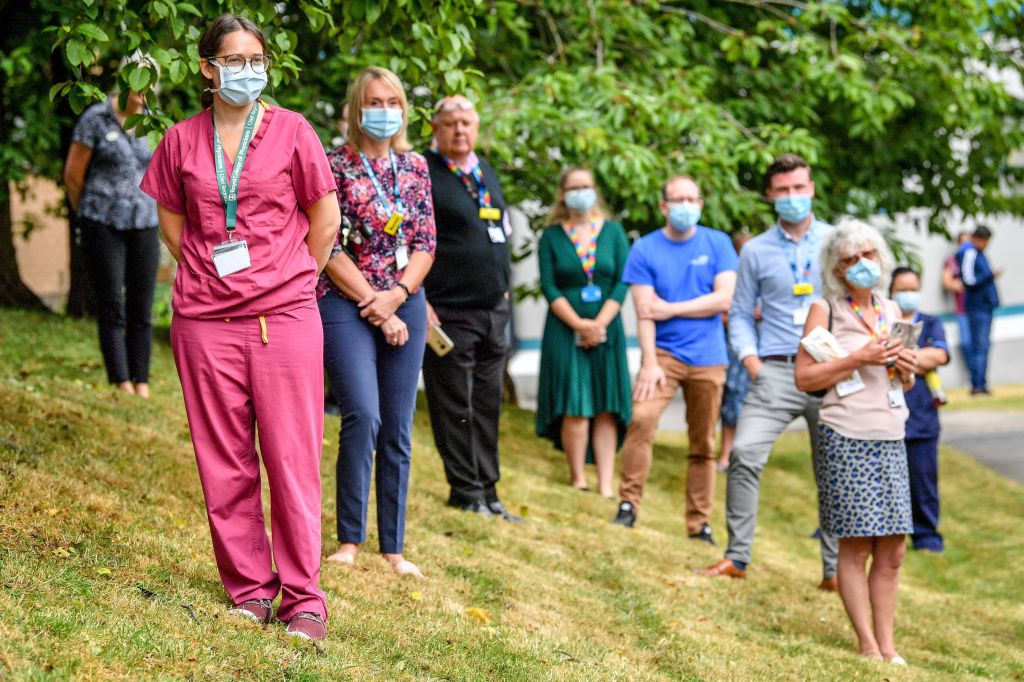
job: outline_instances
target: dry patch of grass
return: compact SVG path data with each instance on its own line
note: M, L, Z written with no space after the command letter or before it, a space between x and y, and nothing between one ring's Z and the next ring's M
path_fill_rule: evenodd
M804 437L792 435L781 440L765 473L754 562L747 581L706 581L692 571L717 559L722 550L686 540L682 517L684 450L680 438L659 439L648 493L635 530L609 525L615 503L567 488L562 456L532 436L532 414L510 409L502 424L503 499L530 519L523 527L474 517L445 508L446 487L424 409L417 414L406 552L429 576L425 582L398 581L375 554L375 531L353 570L325 564L322 577L331 610L330 639L322 651L289 642L280 625L262 629L224 617L227 602L217 576L177 381L166 346L158 345L154 363L154 398L148 402L113 396L104 384L91 324L6 311L0 337L0 679L354 679L582 680L795 679L1024 679L1024 592L1015 573L1024 555L1019 525L1024 513L1022 489L952 450L942 451L943 525L949 548L943 555L909 554L901 595L897 641L913 668L905 671L859 659L839 600L814 590L820 573L816 542L808 536L816 525L815 494ZM334 546L333 466L338 423L329 419L324 458L324 551ZM724 478L719 484L713 530L724 542Z

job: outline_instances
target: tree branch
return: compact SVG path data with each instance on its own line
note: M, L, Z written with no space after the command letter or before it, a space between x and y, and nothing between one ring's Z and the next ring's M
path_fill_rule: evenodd
M564 44L560 35L556 22L549 12L544 7L540 7L538 11L545 20L552 35L556 48L556 52L548 57L547 61L552 64L556 59L563 57L566 53Z
M699 21L720 32L733 36L742 35L742 32L735 28L722 23L693 10L676 7L668 5L659 5L657 10L667 13L683 15L690 19Z
M593 0L587 0L588 7L589 11L591 28L595 35L596 49L596 65L598 69L603 68L604 56L604 42L598 25L596 9Z

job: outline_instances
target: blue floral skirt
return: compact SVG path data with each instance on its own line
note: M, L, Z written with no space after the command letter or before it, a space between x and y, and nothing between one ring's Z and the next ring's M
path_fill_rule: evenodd
M907 457L904 441L861 440L845 437L821 422L819 426L820 436L816 476L818 485L820 526L823 532L838 537L876 537L913 533L913 526Z
M743 364L730 348L728 352L729 362L721 409L721 418L723 426L737 426L742 405L750 388L751 382L750 376Z

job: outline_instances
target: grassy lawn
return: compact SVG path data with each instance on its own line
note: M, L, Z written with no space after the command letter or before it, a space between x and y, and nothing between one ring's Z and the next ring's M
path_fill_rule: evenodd
M991 388L992 396L970 396L968 388L959 388L950 390L947 396L949 401L943 409L952 410L1006 410L1011 411L1015 410L1024 411L1024 385L1002 385Z
M708 581L691 571L721 557L721 549L688 541L682 524L684 456L679 437L659 440L648 495L635 531L609 525L615 503L568 489L562 456L533 436L532 413L509 409L502 428L503 498L530 521L521 527L447 510L445 481L423 409L417 414L406 554L429 576L425 582L395 579L375 552L375 531L353 570L325 565L322 576L331 609L330 636L323 650L290 642L279 624L266 629L224 617L228 603L218 579L176 375L165 342L158 341L154 359L154 397L148 401L116 396L106 387L92 324L4 310L0 344L0 679L191 679L752 680L756 679L839 680L1024 679L1024 589L1016 571L1023 560L1024 490L953 450L942 451L943 528L949 549L944 555L908 554L901 592L897 643L912 667L906 671L860 659L838 597L816 592L820 571L817 543L808 537L816 525L815 495L804 437L795 434L782 439L764 476L755 556L747 581ZM324 551L334 549L334 463L338 423L331 419L324 438ZM716 535L725 540L721 478L713 521Z

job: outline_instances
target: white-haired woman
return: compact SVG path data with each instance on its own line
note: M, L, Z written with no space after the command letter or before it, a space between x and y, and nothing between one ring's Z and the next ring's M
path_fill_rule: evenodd
M347 143L327 154L338 184L343 230L317 288L324 333L324 361L342 413L337 472L337 515L340 547L327 561L352 565L359 547L365 540L371 473L376 455L376 494L379 549L396 573L422 576L418 568L403 557L406 502L411 455L411 436L418 378L423 358L427 325L426 305L421 285L432 265L436 239L429 172L424 157L412 151L406 137L408 105L402 84L396 75L385 68L367 67L356 78L350 88Z
M817 327L827 327L849 354L844 358L818 363L801 347L795 367L797 388L810 392L827 390L821 406L817 475L821 530L840 539L838 578L840 595L858 637L862 655L906 665L895 649L893 631L899 573L905 550L904 536L913 530L907 460L903 437L908 412L903 392L913 384L917 353L891 336L893 325L901 316L897 305L880 293L886 291L893 264L892 255L879 232L864 222L848 219L840 223L821 248L823 299L813 304L804 329L805 336ZM862 384L859 389L847 382L856 370ZM873 558L869 574L866 569L868 557Z

